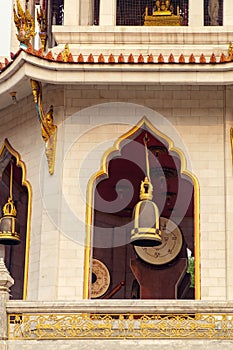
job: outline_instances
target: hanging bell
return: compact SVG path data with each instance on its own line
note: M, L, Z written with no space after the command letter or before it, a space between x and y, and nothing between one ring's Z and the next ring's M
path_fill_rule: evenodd
M3 216L0 220L0 244L9 245L16 245L20 243L19 225L18 221L16 217L17 213L14 203L11 197L8 197L8 202L4 205L3 210Z
M139 246L157 246L162 244L161 233L159 226L159 211L157 205L152 201L153 195L153 187L147 176L144 180L141 182L140 195L140 200L134 208L133 215L134 227L131 231L131 238L130 242L134 245Z

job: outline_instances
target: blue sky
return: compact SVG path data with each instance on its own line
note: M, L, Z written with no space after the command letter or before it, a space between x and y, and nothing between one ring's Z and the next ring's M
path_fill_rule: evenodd
M10 48L10 34L11 14L11 6L12 0L0 0L0 24L1 22L0 29L0 36L1 40L0 51L0 56L9 56Z

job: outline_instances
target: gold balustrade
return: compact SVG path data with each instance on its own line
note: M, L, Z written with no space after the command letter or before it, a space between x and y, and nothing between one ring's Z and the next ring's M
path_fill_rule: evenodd
M74 339L133 339L172 339L233 339L233 314L229 314L213 313L209 314L205 313L181 313L177 314L163 313L145 314L135 313L87 313L83 312L61 313L30 313L8 313L8 339L13 340Z

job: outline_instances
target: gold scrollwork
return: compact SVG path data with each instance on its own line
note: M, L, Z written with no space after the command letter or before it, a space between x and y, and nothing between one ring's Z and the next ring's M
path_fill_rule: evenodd
M233 335L233 314L150 314L146 315L142 314L96 314L79 313L75 314L8 314L9 335L9 340L40 339L76 339L80 338L85 339L107 339L127 338L148 339L198 339L232 339Z
M48 160L49 173L52 174L54 173L55 156L56 148L57 131L57 127L54 123L53 116L53 107L52 105L46 115L44 112L42 102L42 86L41 82L31 79L32 94L33 94L35 105L36 103L36 108L41 127L42 138L45 142L46 152L47 162Z

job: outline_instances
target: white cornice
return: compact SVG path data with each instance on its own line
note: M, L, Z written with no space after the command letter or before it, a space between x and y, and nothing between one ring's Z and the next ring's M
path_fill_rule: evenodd
M59 44L64 44L68 43L72 45L93 44L97 45L102 44L110 44L112 47L115 43L118 45L137 45L141 44L146 46L151 45L166 45L171 51L174 44L180 46L187 45L204 45L205 47L209 45L226 45L233 40L233 26L218 26L212 27L208 26L202 27L192 27L184 26L176 27L164 26L162 27L156 26L93 26L53 26L52 31L56 41Z

